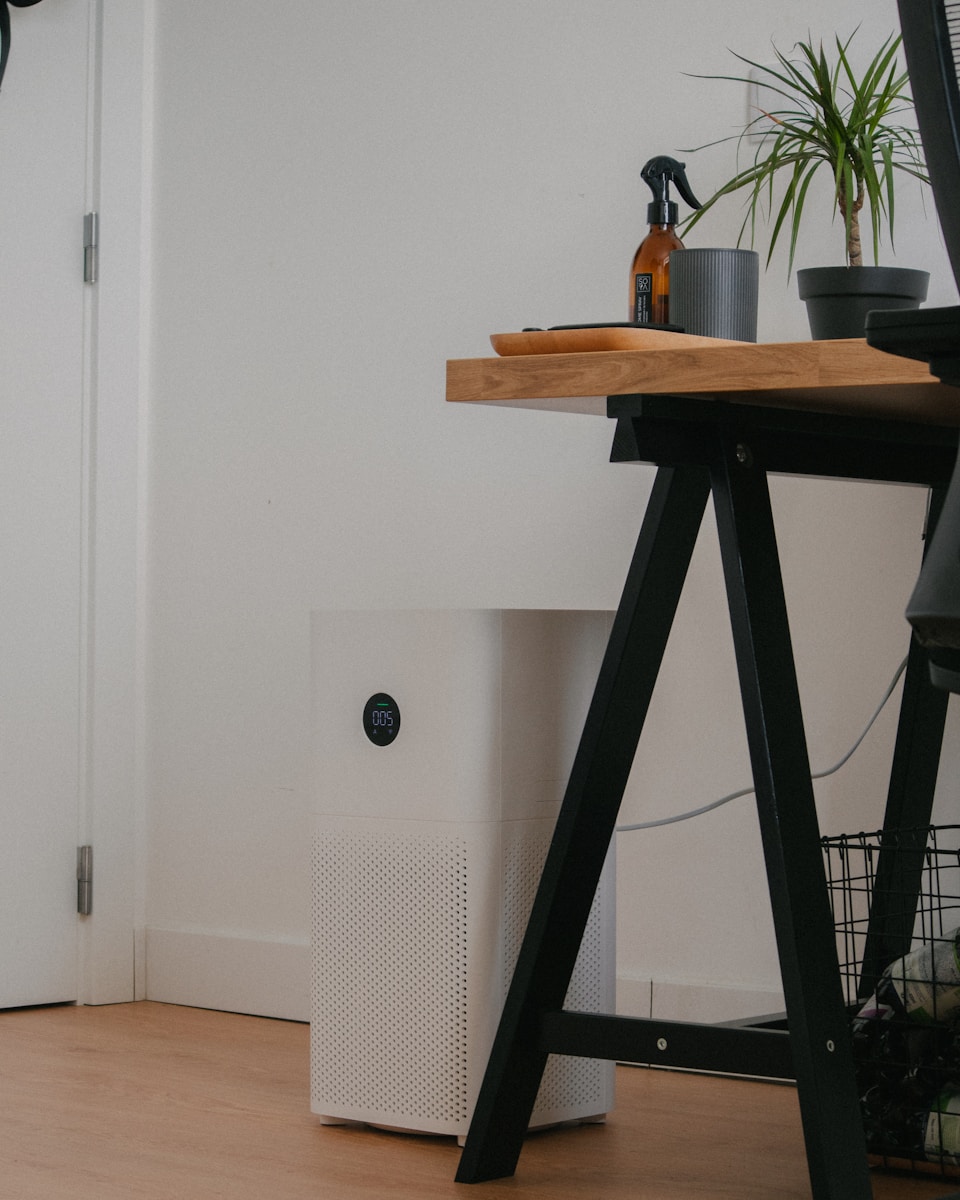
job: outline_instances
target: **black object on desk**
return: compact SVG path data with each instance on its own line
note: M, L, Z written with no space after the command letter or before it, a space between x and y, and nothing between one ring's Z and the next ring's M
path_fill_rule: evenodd
M956 282L960 283L960 147L960 0L898 0L903 42L919 128L942 231ZM921 641L930 648L930 668L934 683L947 690L960 693L960 462L944 503L943 518L907 608L907 616ZM892 353L928 361L931 372L946 383L960 387L960 307L919 310L909 318L869 313L865 324L868 343Z
M843 996L767 481L769 471L930 486L934 522L956 458L957 429L890 419L791 410L661 395L610 397L607 411L617 421L612 460L655 463L659 467L458 1171L457 1181L470 1183L513 1174L549 1052L796 1079L813 1194L816 1200L869 1200L871 1191ZM708 498L713 495L790 1032L764 1027L736 1028L566 1012L563 1003ZM886 828L929 824L948 696L930 685L925 651L915 640L910 650L884 824ZM906 951L911 931L904 930L903 951L889 945L869 949L860 986L869 992L883 964L878 956ZM871 917L879 926L889 901L882 884L889 857L880 863Z

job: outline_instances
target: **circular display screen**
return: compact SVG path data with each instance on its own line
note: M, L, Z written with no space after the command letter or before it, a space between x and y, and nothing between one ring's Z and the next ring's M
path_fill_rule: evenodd
M393 742L397 736L400 726L400 716L399 709L394 699L386 693L377 693L368 700L363 711L363 728L370 741L379 746L386 746Z

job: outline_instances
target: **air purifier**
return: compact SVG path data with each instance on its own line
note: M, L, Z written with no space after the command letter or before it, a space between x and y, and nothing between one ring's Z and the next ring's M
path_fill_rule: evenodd
M351 1122L465 1138L610 629L612 614L596 611L487 610L319 611L312 615L313 727L315 815L312 876L311 1109L326 1124ZM533 1126L601 1119L613 1104L613 1063L551 1055L533 1115ZM584 1011L613 1011L615 982L614 880L611 856L593 906L565 1006Z

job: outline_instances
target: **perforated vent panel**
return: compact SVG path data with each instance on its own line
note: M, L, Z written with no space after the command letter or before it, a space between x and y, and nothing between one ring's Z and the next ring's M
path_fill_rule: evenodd
M467 866L466 843L455 837L384 838L362 834L317 837L313 857L313 982L311 1036L311 1073L314 1111L376 1118L405 1127L423 1128L466 1120Z
M508 989L549 846L549 840L537 838L516 843L505 850L504 927L504 997ZM582 1113L597 1105L597 1097L602 1094L603 1073L607 1070L606 1064L594 1059L551 1055L548 1059L532 1118L533 1125L549 1120L551 1114L574 1107ZM564 1008L598 1012L603 1010L601 983L600 893L595 899L566 998Z
M381 822L319 828L313 851L313 970L311 1029L311 1108L320 1115L429 1132L465 1134L548 848L544 824L517 823L502 837L490 825L464 836L462 826L449 832L384 832ZM534 1125L601 1114L607 1106L610 1064L578 1058L550 1057L533 1116ZM568 996L568 1006L586 1010L602 1009L601 912L596 901Z

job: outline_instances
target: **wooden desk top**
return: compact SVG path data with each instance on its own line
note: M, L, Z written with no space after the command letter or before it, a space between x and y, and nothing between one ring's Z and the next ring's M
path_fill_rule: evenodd
M871 349L863 339L791 343L746 343L662 349L523 355L447 361L447 401L606 415L607 396L639 393L688 395L784 408L901 419L948 426L960 426L960 390L941 384L924 364Z

